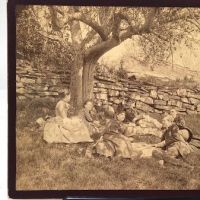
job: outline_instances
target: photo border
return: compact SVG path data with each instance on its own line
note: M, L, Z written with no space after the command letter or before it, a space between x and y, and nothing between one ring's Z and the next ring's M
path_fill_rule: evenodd
M63 198L68 196L73 197L80 197L84 198L89 197L96 197L129 198L138 197L147 199L151 198L155 199L178 198L184 199L194 197L200 197L200 190L40 190L34 191L30 190L22 191L16 190L16 15L15 11L16 5L63 5L70 6L74 5L79 6L122 6L165 7L200 7L200 0L159 0L116 0L81 0L83 1L68 0L8 0L7 6L8 20L8 192L10 198L22 198L20 199L29 198Z

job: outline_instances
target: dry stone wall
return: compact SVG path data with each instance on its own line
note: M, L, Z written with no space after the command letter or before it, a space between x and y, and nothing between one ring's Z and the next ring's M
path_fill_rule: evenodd
M158 86L138 81L116 80L110 78L97 75L94 87L94 95L96 104L100 105L105 104L116 105L122 103L129 107L132 107L146 112L150 112L163 113L171 109L175 109L179 112L185 114L196 114L200 113L200 89L196 88L197 89L188 89L184 88L168 87Z
M20 99L33 98L54 97L58 96L58 91L62 88L69 88L70 80L70 70L69 68L64 70L63 68L58 66L55 68L46 66L45 71L43 71L33 66L33 63L30 62L25 60L21 60L17 59L16 66L16 88L17 98Z
M131 107L148 112L152 112L161 113L168 111L173 108L180 112L184 114L200 114L200 89L197 88L193 89L180 88L163 86L158 86L142 82L136 80L132 81L123 80L109 75L103 75L98 72L95 76L94 87L94 100L97 105L101 105L108 104L116 106L121 103L129 107ZM70 80L70 69L65 69L57 67L56 69L45 69L45 72L43 72L33 66L30 62L22 60L17 60L16 86L17 98L20 99L32 98L55 97L58 95L58 91L62 88L69 88Z

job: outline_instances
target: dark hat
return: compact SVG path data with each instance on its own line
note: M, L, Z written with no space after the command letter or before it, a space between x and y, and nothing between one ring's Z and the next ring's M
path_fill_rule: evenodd
M117 108L116 113L119 114L126 111L125 110L125 109L122 103L120 103Z

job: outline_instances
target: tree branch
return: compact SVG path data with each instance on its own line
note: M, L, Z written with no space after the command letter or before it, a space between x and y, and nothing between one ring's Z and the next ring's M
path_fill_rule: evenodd
M106 52L119 44L120 43L116 40L112 38L110 39L109 39L106 41L101 42L101 43L94 46L85 51L85 59L95 58L99 58L101 56Z
M69 15L68 16L68 20L66 21L70 20L68 21L73 20L78 20L84 23L89 26L97 32L100 36L103 41L105 41L109 38L108 37L105 33L102 27L98 25L98 23L93 20L89 17L79 12L76 12L76 13Z
M37 17L35 13L33 8L30 8L30 11L36 23L40 26L40 30L38 32L40 35L51 40L59 42L63 47L67 47L65 46L65 42L63 42L63 38L60 37L56 35L52 34L51 34L47 32L41 27Z
M93 39L96 34L96 33L93 28L92 30L88 32L85 38L82 42L81 46L83 47Z

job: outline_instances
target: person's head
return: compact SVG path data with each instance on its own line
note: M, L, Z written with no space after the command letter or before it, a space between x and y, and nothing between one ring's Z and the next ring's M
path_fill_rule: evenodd
M177 114L177 111L175 109L171 109L170 111L170 115L174 117L175 118Z
M109 105L108 104L105 108L104 106L104 112L105 118L110 119L114 118L114 116L115 112L113 107Z
M171 125L171 123L167 118L163 118L162 123L162 128L165 129L169 128Z
M65 89L61 90L59 94L60 98L64 99L65 101L69 102L71 97L70 90L68 89Z
M119 112L118 112L116 116L117 120L121 122L123 122L125 119L125 112L123 111Z
M87 100L84 104L84 108L88 109L90 112L93 108L93 102L91 100Z
M136 112L135 114L134 110L130 109L126 109L125 114L125 121L128 122L132 122L135 117L136 117Z
M123 122L125 119L125 112L124 108L122 104L119 104L118 108L117 109L117 113L116 111L117 115L116 113L116 119L121 122Z
M179 127L185 127L185 121L183 117L179 116L178 116L174 119L174 123Z

